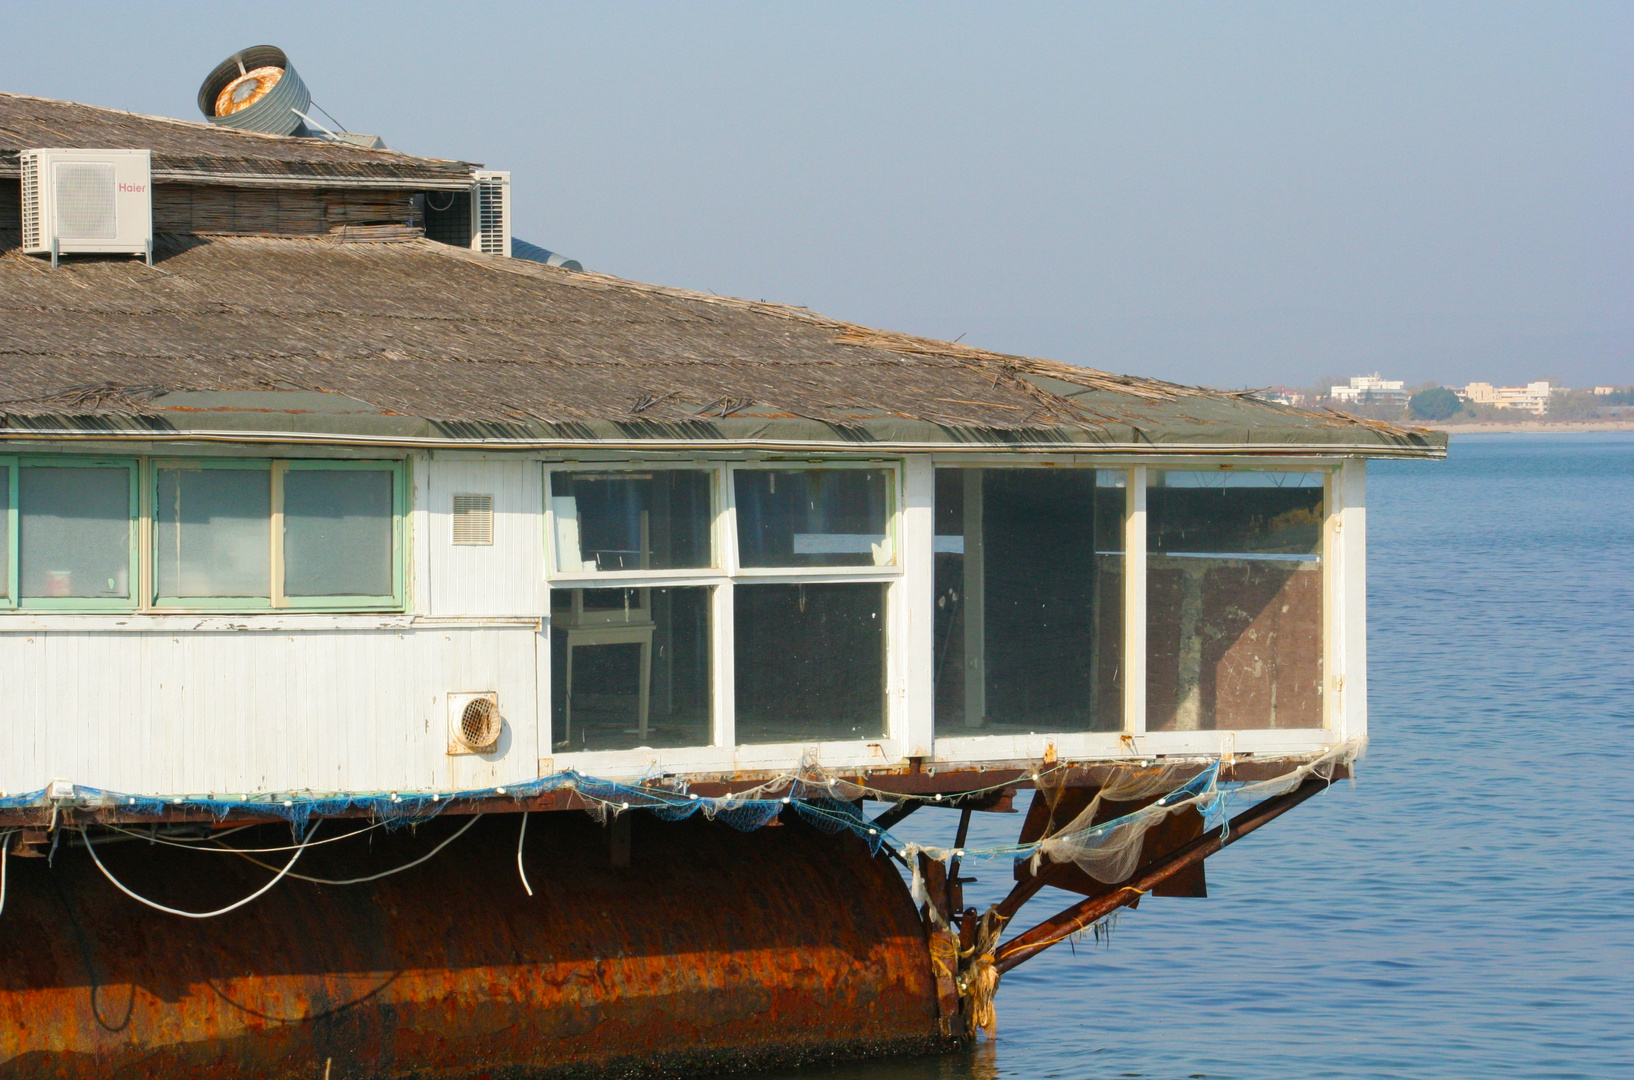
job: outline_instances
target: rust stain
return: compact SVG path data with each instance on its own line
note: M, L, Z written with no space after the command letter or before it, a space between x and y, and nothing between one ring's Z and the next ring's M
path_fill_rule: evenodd
M7 1077L309 1078L331 1068L344 1077L594 1074L604 1070L702 1071L872 1053L947 1049L945 1002L923 928L897 872L853 836L827 837L797 821L782 829L746 833L699 820L670 823L635 815L629 868L611 866L608 831L582 815L554 814L529 829L526 861L536 895L528 898L516 877L516 817L486 817L435 860L370 885L345 888L286 881L252 906L217 920L186 920L152 912L117 894L78 847L60 846L54 859L14 860L0 952L0 1069ZM170 906L201 911L244 896L265 881L265 872L230 856L177 851L136 841L97 848L109 868L135 891ZM410 831L311 849L297 869L318 878L355 876L406 863L463 823L445 819ZM270 826L232 837L247 847L287 842L288 829Z

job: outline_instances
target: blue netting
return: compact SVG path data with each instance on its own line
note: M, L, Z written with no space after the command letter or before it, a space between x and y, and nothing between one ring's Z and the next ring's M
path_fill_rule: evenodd
M44 809L56 804L86 811L116 811L122 816L153 819L169 813L205 814L217 822L233 817L277 818L289 822L300 836L318 819L362 814L393 829L428 821L446 811L453 803L508 798L521 802L565 790L573 793L596 816L644 809L667 821L679 821L698 813L742 831L752 831L772 823L787 805L795 808L803 818L830 834L848 830L862 837L876 853L885 834L872 826L855 805L816 794L828 787L795 781L788 797L701 797L674 785L662 786L597 779L570 770L523 782L491 788L439 792L259 793L236 797L217 795L160 797L123 793L75 785L71 797L52 799L48 789L0 798L0 809Z

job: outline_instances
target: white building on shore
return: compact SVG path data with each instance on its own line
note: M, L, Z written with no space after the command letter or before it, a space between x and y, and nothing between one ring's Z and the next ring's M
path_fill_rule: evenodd
M1357 376L1350 378L1348 386L1332 386L1329 395L1335 402L1354 403L1378 403L1405 404L1410 396L1402 380L1385 380L1376 373L1372 375Z

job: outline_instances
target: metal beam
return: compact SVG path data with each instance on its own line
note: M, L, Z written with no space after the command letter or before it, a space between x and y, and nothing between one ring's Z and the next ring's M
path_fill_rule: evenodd
M1152 865L1144 874L1125 883L1115 891L1081 901L1005 943L998 951L995 965L1001 975L1040 952L1082 930L1119 908L1133 904L1163 880L1221 850L1328 787L1330 781L1311 777L1294 790L1267 800L1234 817L1228 825L1217 827Z

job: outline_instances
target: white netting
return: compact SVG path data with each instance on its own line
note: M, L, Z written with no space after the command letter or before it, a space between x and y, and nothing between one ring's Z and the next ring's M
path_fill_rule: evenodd
M1312 776L1330 780L1338 766L1356 759L1363 747L1361 740L1351 740L1288 772L1265 781L1221 785L1218 761L1185 783L1178 780L1185 769L1196 766L1132 767L1114 773L1099 789L1087 807L1068 822L1036 842L992 848L944 848L909 843L902 850L913 868L911 887L916 902L926 902L915 855L922 853L940 862L952 857L990 859L1031 859L1030 870L1036 874L1043 861L1072 862L1097 881L1112 885L1128 879L1137 867L1147 832L1171 815L1194 808L1208 821L1219 821L1233 803L1259 801L1290 791ZM1162 797L1131 813L1096 824L1095 819L1105 803L1138 801L1162 793ZM1041 774L1039 786L1052 805L1060 800L1061 780L1056 775L1047 780Z

